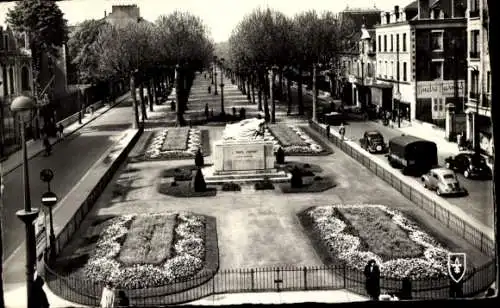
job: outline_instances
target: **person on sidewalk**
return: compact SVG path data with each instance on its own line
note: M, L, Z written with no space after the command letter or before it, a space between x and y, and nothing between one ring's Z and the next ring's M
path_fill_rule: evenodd
M112 308L114 307L115 295L115 291L113 286L111 282L107 282L103 289L100 305L101 308Z
M345 135L345 127L343 122L342 122L339 128L339 133L341 137L341 141L344 141Z
M379 301L380 291L380 270L375 260L371 260L367 262L369 263L365 266L364 273L366 279L365 284L366 290L371 299L375 301Z
M130 305L129 298L128 298L123 290L121 290L118 292L117 307L129 307Z
M209 84L208 89L208 94L211 94L211 87Z
M45 134L44 137L43 141L43 145L45 150L45 156L50 156L52 148L52 146L50 142L49 138L47 134Z
M34 307L45 308L49 308L49 303L45 292L43 289L44 282L42 278L43 277L41 277L37 275L34 282L33 289L33 298L35 305Z
M58 133L58 135L59 139L63 139L64 137L64 128L62 124L60 122L57 129Z

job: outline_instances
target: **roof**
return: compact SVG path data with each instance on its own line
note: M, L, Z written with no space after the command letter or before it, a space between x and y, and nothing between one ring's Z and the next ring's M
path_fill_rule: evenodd
M430 4L429 8L434 8L434 7L439 5L440 4L440 0L435 0Z
M366 131L365 133L368 135L383 135L377 130L374 130L370 131Z
M390 143L394 143L401 146L405 147L410 144L417 142L422 143L431 143L435 145L435 143L431 141L426 140L410 135L401 135L403 136L398 136L391 139L390 138Z
M415 1L414 1L407 5L404 9L405 10L418 10L418 0L417 0Z
M431 170L433 172L439 175L451 174L455 175L455 173L454 171L450 169L444 168L440 167L442 168L435 168Z

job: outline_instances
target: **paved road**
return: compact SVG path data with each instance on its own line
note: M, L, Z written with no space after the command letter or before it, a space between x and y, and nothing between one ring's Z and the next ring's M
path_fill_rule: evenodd
M106 113L53 147L53 152L51 156L47 157L40 155L32 158L29 162L31 201L33 207L40 207L40 195L47 190L47 185L40 180L39 174L42 169L49 168L54 171L54 178L51 184L51 189L61 199L73 188L95 162L113 143L113 138L130 126L133 115L130 103L124 102ZM22 165L4 177L5 189L3 199L3 207L4 255L4 260L8 258L23 241L25 237L23 223L14 215L17 210L23 208L23 170Z
M457 206L487 226L492 228L494 223L493 218L494 214L492 190L492 180L473 180L464 178L460 173L458 176L459 180L468 191L470 195L463 197L449 198L448 201ZM384 136L387 141L393 137L401 135L401 132L373 121L350 121L346 127L346 137L355 141L359 140L365 131L375 129L379 130ZM312 106L312 97L308 95L304 94L304 103L307 110ZM297 91L292 89L293 95L294 113L298 102L298 96ZM440 164L444 164L444 160L448 154L438 153Z

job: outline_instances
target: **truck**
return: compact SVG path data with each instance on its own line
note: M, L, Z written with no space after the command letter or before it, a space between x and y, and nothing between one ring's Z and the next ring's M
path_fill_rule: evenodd
M407 175L420 176L438 165L438 158L437 147L435 143L414 136L406 135L395 137L389 140L389 145L387 157L390 165L394 168L402 169L402 174Z

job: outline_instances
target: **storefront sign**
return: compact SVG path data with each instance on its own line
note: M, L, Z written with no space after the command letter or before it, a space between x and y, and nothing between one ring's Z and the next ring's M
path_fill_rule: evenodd
M479 134L479 145L482 150L485 151L488 155L492 155L493 140L489 134L480 131Z
M444 81L431 81L417 82L417 98L425 98L448 97L455 97L455 81L451 80L446 80ZM465 84L464 80L459 80L457 83L459 97L465 97Z

